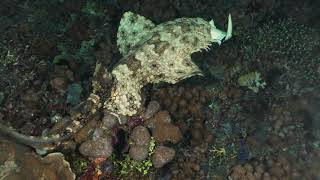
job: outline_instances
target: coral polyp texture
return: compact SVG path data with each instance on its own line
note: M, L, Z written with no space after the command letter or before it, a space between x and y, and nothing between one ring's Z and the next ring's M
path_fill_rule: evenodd
M210 22L200 18L180 18L157 25L151 21L139 15L130 12L126 12L121 19L117 37L117 42L119 50L123 57L115 67L111 73L115 81L111 93L111 97L104 103L104 108L112 113L119 115L126 115L131 116L137 113L141 105L142 98L141 95L141 90L146 84L164 82L174 84L189 77L197 75L203 75L200 69L191 59L191 54L203 50L208 50L211 43L215 42L219 44L231 37L232 29L231 17L229 14L228 27L227 33L216 28L212 20Z

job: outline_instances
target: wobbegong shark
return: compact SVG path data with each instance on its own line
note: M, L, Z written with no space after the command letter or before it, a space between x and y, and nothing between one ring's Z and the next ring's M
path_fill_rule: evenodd
M126 12L121 19L117 35L117 43L119 50L123 57L115 68L111 72L115 80L109 100L105 102L104 107L106 110L116 115L124 115L131 116L137 113L141 105L141 90L146 84L164 82L173 84L192 76L203 74L197 65L192 61L191 56L192 53L203 50L209 50L211 43L218 43L219 45L232 37L232 22L230 13L229 15L227 32L217 29L213 20L207 21L201 18L181 18L155 25L152 21L132 12Z
M157 25L147 18L131 12L126 12L121 19L117 34L117 45L122 56L118 64L114 66L110 74L108 69L100 62L96 62L95 72L93 76L92 86L93 90L88 99L75 108L73 113L70 114L70 120L64 128L64 132L39 137L29 136L19 133L12 128L0 123L0 134L15 140L20 143L36 148L49 146L52 150L58 144L73 137L87 122L90 119L99 117L98 112L104 112L115 115L118 119L120 124L124 124L118 116L132 116L137 114L142 105L142 88L146 85L164 82L173 84L190 77L198 75L203 76L202 72L196 64L192 61L191 56L192 53L204 50L209 50L211 43L218 43L219 45L232 37L232 26L231 15L228 16L228 24L227 31L225 32L216 28L213 20L207 21L201 18L180 18L166 22ZM111 93L107 84L111 80Z

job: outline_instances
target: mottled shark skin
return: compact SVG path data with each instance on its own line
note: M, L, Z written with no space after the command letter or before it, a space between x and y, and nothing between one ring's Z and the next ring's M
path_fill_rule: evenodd
M118 65L117 64L111 73L115 81L111 91L111 96L104 104L104 109L116 115L120 115L131 116L137 113L141 105L142 98L141 95L141 90L146 84L164 82L174 84L184 79L197 75L203 75L201 71L191 58L192 53L203 50L208 50L212 42L220 43L230 38L232 31L231 16L229 15L228 31L224 32L216 28L212 20L209 22L201 18L180 18L157 25L156 25L149 20L139 15L127 11L123 16L120 23L117 36L117 42L120 52L123 56Z

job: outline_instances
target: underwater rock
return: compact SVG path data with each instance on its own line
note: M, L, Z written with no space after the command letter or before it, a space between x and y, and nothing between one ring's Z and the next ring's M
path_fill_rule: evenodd
M98 127L99 128L95 128L92 134L92 135L91 139L95 141L96 140L99 138L103 137L105 133L104 130Z
M98 123L96 119L94 118L90 120L89 120L87 124L82 128L74 135L74 139L76 143L81 143L87 140L90 134L90 131L97 126Z
M145 125L149 128L154 129L156 125L156 123L171 123L171 117L168 111L160 111L154 115L155 116L151 118L146 121L145 120Z
M112 154L113 151L112 140L110 137L105 138L101 137L99 137L94 140L88 140L81 144L79 148L79 152L83 155L91 158L108 157Z
M151 139L150 134L147 128L143 126L138 126L134 128L130 136L130 147L129 154L132 159L139 161L145 160L148 156L148 152L149 144Z
M171 123L172 120L170 115L168 111L162 111L158 112L157 114L155 114L154 118L156 123Z
M51 153L47 155L42 159L42 161L43 165L40 166L45 167L46 164L47 166L47 168L54 170L57 172L56 178L59 179L66 179L66 180L70 179L75 179L75 175L72 171L69 162L68 162L64 159L64 155L61 153ZM49 167L48 166L49 164Z
M159 103L156 101L150 101L148 105L144 114L144 118L147 119L151 118L153 116L159 111L161 107Z
M129 154L131 158L137 161L141 161L145 160L148 156L148 146L139 146L135 145L137 146L130 146Z
M157 141L158 142L162 143L166 141L167 141L171 142L175 144L179 142L182 138L182 134L179 128L179 127L176 126L170 123L156 123L155 130L154 128L153 135Z
M145 119L141 116L135 116L131 118L130 118L128 122L128 125L130 129L132 129L140 125L142 125Z
M162 167L173 159L175 155L175 150L172 148L167 147L163 146L157 146L153 155L152 156L152 162L155 168L160 168Z
M113 115L106 112L105 111L102 121L102 125L101 125L103 129L111 129L116 125L118 121L117 117Z
M130 136L130 139L134 145L143 146L148 146L150 142L151 136L150 138L150 134L147 128L143 126L138 126L134 128Z
M144 122L145 126L146 126L152 130L152 134L155 138L157 142L163 143L163 142L167 141L171 142L175 144L181 140L182 138L182 134L179 128L171 123L171 117L168 111L159 111L159 112L149 119Z

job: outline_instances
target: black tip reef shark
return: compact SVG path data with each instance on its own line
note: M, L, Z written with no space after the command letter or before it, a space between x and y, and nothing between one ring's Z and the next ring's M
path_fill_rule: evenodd
M137 14L130 12L126 12L121 19L117 35L117 43L119 50L123 57L111 72L114 80L112 85L111 94L102 105L99 101L92 101L98 108L102 107L104 111L111 113L117 117L122 116L131 116L137 113L142 103L141 90L146 84L153 83L165 82L173 84L192 76L199 75L203 75L201 71L191 59L191 54L198 51L208 50L211 43L218 43L219 45L232 37L232 26L231 15L229 15L227 32L217 29L213 21L207 21L201 18L180 18L156 25L151 21ZM31 137L20 134L0 124L0 133L4 134L22 143L33 147L61 141L73 135L58 135L55 137ZM93 91L89 99L101 99L94 88L106 86L96 81L92 83L93 87ZM85 121L81 123L77 122L70 123L74 126L79 124L78 128L74 128L70 133L76 133ZM95 72L94 76L103 76L100 79L104 79L109 75ZM101 64L97 62L96 71L107 68L101 68ZM123 123L118 117L120 124ZM99 77L94 78L99 79Z

